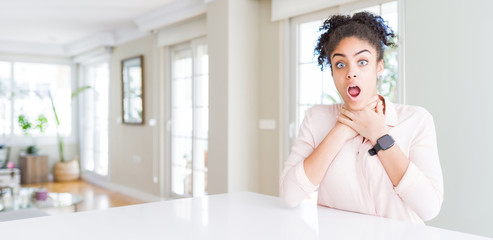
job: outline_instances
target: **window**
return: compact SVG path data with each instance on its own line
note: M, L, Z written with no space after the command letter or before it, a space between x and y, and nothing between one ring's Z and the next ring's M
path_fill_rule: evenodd
M293 58L291 63L293 67L291 87L290 93L292 101L290 104L290 128L289 133L291 145L304 118L306 110L316 104L330 104L343 102L336 89L329 68L322 72L314 55L314 51L319 34L318 30L327 16L334 14L351 14L362 11L370 11L383 17L397 34L398 32L397 25L397 1L392 1L363 8L357 7L350 11L341 11L337 9L330 9L330 13L324 12L315 13L310 16L302 16L291 20L292 43L294 44L291 48ZM385 70L382 76L378 81L378 89L379 93L395 101L397 97L396 95L398 58L397 59L398 48L386 49L384 57Z
M43 133L34 133L32 135L55 136L57 129L55 120L49 95L50 91L53 97L60 123L59 132L61 136L71 136L71 130L71 69L70 65L19 62L14 62L0 61L0 106L2 110L0 113L0 135L9 137L15 135L22 135L22 131L17 123L18 116L22 114L26 116L29 120L34 121L40 114L44 114L48 120L46 131Z
M0 134L3 136L10 135L12 128L12 122L13 120L11 114L12 114L11 109L11 82L12 64L9 62L0 62L0 109L4 109L0 113Z
M84 172L89 172L104 176L108 176L108 139L109 93L109 64L104 62L81 66L81 81L80 86L90 86L91 88L85 91L79 96L80 100L81 113L80 118L81 161Z
M184 196L199 196L207 194L207 171L208 129L208 116L209 112L208 101L208 54L206 45L204 39L199 39L186 44L180 45L171 48L171 125L170 133L171 145L171 195L179 197Z

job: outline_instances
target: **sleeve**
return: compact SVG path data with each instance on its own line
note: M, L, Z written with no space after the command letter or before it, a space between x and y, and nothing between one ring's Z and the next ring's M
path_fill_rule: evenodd
M395 187L395 191L404 202L417 213L419 217L425 221L431 220L438 215L443 201L443 179L442 172L439 160L436 138L435 128L432 116L428 113L426 118L423 123L421 128L411 144L409 155L410 163L398 186Z
M293 145L290 155L284 164L284 168L281 174L280 183L280 196L288 207L295 207L317 189L317 186L313 185L307 177L303 167L303 161L315 150L315 143L313 135L310 129L310 116L311 108L307 113L300 128L298 136Z

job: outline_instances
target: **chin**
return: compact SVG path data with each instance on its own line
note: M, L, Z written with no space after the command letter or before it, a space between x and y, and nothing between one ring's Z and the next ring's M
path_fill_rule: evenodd
M367 104L363 104L362 101L355 102L349 100L345 101L345 103L346 107L350 109L350 110L354 110L356 111L364 109L364 108L366 105Z

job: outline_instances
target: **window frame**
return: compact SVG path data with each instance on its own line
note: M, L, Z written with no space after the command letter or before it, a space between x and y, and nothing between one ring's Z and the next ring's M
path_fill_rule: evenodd
M109 55L104 55L79 64L78 68L79 78L79 82L77 87L81 87L87 85L84 81L87 72L86 71L87 68L97 66L106 63L108 67L108 109L110 104L111 74L111 59ZM99 174L96 170L90 171L85 169L82 154L83 151L82 146L82 135L79 135L78 139L79 143L81 158L80 160L82 177L85 179L98 180L109 180L111 176L111 161L109 147L109 128L110 122L109 113L108 111L107 122L108 137L107 162L108 166L107 167L108 171L106 175ZM82 110L83 103L79 101L75 100L78 104L78 113L81 114ZM82 123L79 122L78 127L79 131L83 131Z
M197 64L195 64L196 59L196 46L204 44L208 46L206 37L202 36L191 40L166 47L166 51L167 67L168 71L166 76L168 80L166 81L167 95L166 101L167 115L166 133L167 145L166 164L167 168L166 172L167 178L167 185L166 195L171 198L185 198L193 196L193 179L194 163L195 159L194 154L194 140L196 135L195 131L196 119L194 115L195 113L195 102L194 98L196 89L195 82L195 78L197 70ZM192 85L191 83L192 91L192 134L191 138L192 142L192 179L191 177L192 185L192 195L185 194L183 195L175 194L172 190L172 150L172 109L172 85L173 77L174 57L174 52L183 50L190 49L192 60Z

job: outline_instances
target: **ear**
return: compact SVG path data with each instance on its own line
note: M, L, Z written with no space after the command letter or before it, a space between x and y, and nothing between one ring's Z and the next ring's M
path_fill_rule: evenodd
M384 68L384 64L383 59L379 61L377 65L377 76L381 76L383 74Z

